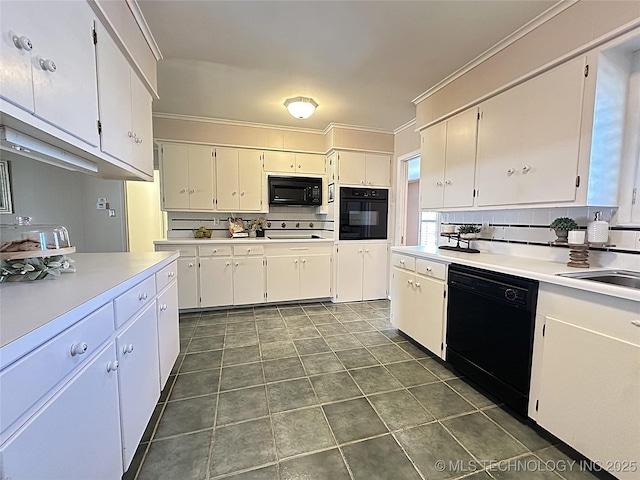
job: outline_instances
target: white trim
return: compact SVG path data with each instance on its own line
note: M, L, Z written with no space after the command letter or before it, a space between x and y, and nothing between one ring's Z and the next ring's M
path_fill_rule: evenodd
M163 58L162 54L154 38L143 14L137 1L138 0L125 0L135 19L149 47L157 60L162 60Z
M328 133L331 129L336 128L374 133L388 134L392 135L395 132L388 130L369 127L357 126L344 124L334 123L330 123L323 131L324 134Z
M206 117L187 115L158 112L153 112L153 117L164 119L177 120L216 124L260 128L271 129L321 135L325 134L324 130L311 129L265 124L243 121Z
M416 118L413 118L413 119L407 122L394 130L393 131L394 135L396 135L401 132L409 128L414 125L415 125L416 121Z
M417 127L414 131L419 132L426 128L441 122L454 116L516 86L577 57L591 52L601 47L612 48L624 41L631 39L640 33L640 17L606 34L563 55L492 91L438 118Z
M301 153L310 154L324 155L327 153L323 151L310 150L290 149L285 149L252 145L236 144L230 144L218 142L212 143L197 141L154 137L154 143L158 145L169 144L198 145L210 147L216 147L235 148L266 151Z
M401 161L405 162L417 157L421 155L421 151L422 150L418 149L398 157L398 160Z
M87 0L90 5L98 17L100 21L115 42L119 47L136 73L155 99L160 99L156 89L149 80L122 38L106 14L97 0Z
M416 105L427 98L454 81L494 55L503 50L551 19L576 3L579 0L561 0L502 40L472 60L468 63L427 90L412 101Z

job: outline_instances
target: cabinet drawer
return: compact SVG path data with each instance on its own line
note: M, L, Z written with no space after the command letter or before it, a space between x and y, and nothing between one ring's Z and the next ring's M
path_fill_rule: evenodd
M275 255L279 256L284 255L331 255L333 250L333 245L328 243L322 245L305 243L298 244L289 244L267 245L265 249L266 255Z
M92 356L109 337L113 331L113 306L110 302L77 323L0 373L0 410L1 426L3 432L66 376ZM72 354L72 345L80 347L86 343L86 350L82 353Z
M174 261L155 274L157 292L161 292L167 285L177 277L177 262Z
M204 256L232 256L232 247L229 245L213 245L211 246L199 246L198 248L199 252L199 256L203 257Z
M392 258L393 266L405 269L411 271L415 271L416 262L416 258L410 256L399 254L394 254Z
M264 255L264 245L234 245L233 248L233 256L254 255Z
M181 256L196 256L196 252L197 248L196 246L188 245L156 245L156 251L179 251Z
M442 280L446 279L447 266L444 264L423 259L417 259L416 264L416 272L422 275L428 276Z
M119 328L139 310L146 305L154 300L156 291L155 284L155 276L151 276L114 300L115 310L116 328Z

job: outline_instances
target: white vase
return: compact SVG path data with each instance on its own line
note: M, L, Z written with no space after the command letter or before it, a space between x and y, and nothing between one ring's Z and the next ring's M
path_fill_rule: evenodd
M257 235L255 230L250 230L249 233L249 237L252 238L256 238Z

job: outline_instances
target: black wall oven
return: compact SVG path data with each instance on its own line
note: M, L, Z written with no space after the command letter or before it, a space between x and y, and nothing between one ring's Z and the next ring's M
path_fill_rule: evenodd
M388 189L383 189L340 187L340 211L339 240L360 240L387 239L388 211Z

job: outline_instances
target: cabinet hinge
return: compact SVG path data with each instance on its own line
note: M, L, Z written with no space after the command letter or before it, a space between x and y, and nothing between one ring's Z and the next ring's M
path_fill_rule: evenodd
M266 299L268 295L267 292L264 292L264 298Z
M478 111L477 115L477 119L480 120L480 112Z
M338 253L339 249L338 245L337 247L336 245L336 253Z
M636 204L637 194L637 187L633 189L632 196L632 205L634 205Z
M102 131L102 125L100 120L97 121L97 126L98 134L101 135Z
M542 334L543 338L545 335L546 327L546 323L545 325L543 325Z
M92 36L93 44L96 45L97 43L97 32L94 27L94 29L92 29Z
M584 76L587 77L588 77L589 73L589 65L586 65L584 71Z
M444 349L444 343L441 343L441 353Z
M332 288L330 286L330 294L332 292Z
M446 295L447 293L445 289L443 292L443 298L446 298Z
M578 187L580 186L580 182L581 178L579 174L576 178L575 186Z
M536 400L535 409L537 412L539 408L539 400Z
M477 197L476 196L476 189L473 189L473 198Z

